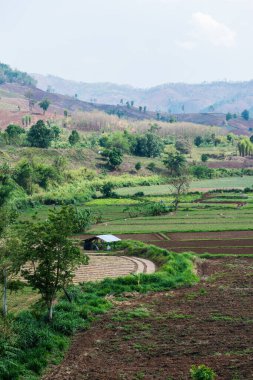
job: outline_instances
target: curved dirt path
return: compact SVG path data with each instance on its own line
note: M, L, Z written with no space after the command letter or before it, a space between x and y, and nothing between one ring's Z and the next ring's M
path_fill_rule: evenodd
M76 284L83 282L92 281L98 281L108 277L113 278L130 274L146 273L149 274L154 273L156 269L154 263L148 260L134 257L120 256L109 256L106 254L100 254L92 253L88 255L90 259L89 265L83 265L79 267L76 271L75 277L73 281Z

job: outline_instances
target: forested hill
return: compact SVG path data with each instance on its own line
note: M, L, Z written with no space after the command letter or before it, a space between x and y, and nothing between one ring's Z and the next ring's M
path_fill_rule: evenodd
M206 112L225 113L229 112L236 113L241 113L245 108L250 110L253 114L253 81L243 82L219 82L195 84L187 84L183 83L167 84L146 89L135 88L130 86L107 83L84 83L67 80L51 75L45 76L37 74L31 74L38 82L38 87L44 90L54 91L63 94L72 96L77 95L79 99L84 101L111 104L118 104L122 99L124 103L134 101L135 106L146 106L148 110L174 113L195 113Z
M35 86L36 84L36 80L26 73L18 70L16 69L12 69L9 65L2 63L0 63L0 84L7 83L17 83L23 85L31 86Z

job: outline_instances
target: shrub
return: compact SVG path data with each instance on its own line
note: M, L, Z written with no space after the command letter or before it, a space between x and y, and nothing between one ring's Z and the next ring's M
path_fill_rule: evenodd
M201 157L201 161L203 162L207 162L208 158L209 158L207 154L202 154Z
M153 172L155 171L156 167L155 163L154 162L150 162L147 166L147 169Z
M194 380L215 380L216 376L215 372L210 368L202 364L202 365L197 366L193 365L190 370L191 379Z
M141 162L138 162L135 164L135 168L138 172L140 170L142 166Z

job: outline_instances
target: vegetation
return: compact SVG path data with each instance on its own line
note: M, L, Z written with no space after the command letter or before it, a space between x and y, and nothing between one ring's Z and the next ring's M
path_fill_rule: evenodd
M29 267L21 270L22 275L34 289L38 289L48 309L48 318L50 322L53 317L53 306L58 292L62 289L66 292L66 288L70 283L73 278L75 268L88 262L87 257L80 253L80 249L74 246L73 242L67 237L74 232L73 208L64 208L57 212L51 212L47 221L39 222L35 224L30 223L26 225L23 234L23 244L21 249L20 262L20 266L24 266L27 262L31 263Z
M143 292L172 289L179 286L192 284L198 279L192 272L192 256L188 254L176 255L156 247L137 242L125 242L120 247L128 255L136 254L154 260L161 268L156 274L135 276L131 275L125 278L109 279L96 283L89 283L74 287L68 287L67 292L71 302L65 299L66 295L62 295L55 306L54 319L49 325L44 316L44 309L39 305L33 309L21 312L11 316L5 325L0 325L3 340L0 340L1 357L0 362L0 375L3 379L7 378L18 379L22 376L28 378L37 378L52 356L56 359L61 357L63 351L67 346L70 336L79 329L87 328L96 315L103 313L111 307L110 302L106 300L106 296L110 294L120 295L127 291L134 291Z
M40 108L42 108L44 115L45 113L48 109L50 105L50 101L49 100L45 98L46 99L44 99L40 102L39 103Z
M88 259L80 250L76 242L68 238L74 234L93 233L151 233L153 241L167 244L169 237L167 232L204 231L235 231L252 230L253 204L253 171L250 165L250 158L253 154L252 138L227 133L228 123L220 128L180 123L171 115L167 116L157 112L156 121L130 121L125 118L127 109L145 117L146 107L136 105L132 100L122 101L118 111L81 113L62 108L60 116L50 114L50 102L45 98L38 104L47 115L38 121L33 109L37 103L35 88L24 93L29 110L22 111L20 121L6 125L6 129L0 133L1 152L0 157L0 287L3 292L2 315L0 322L0 379L36 379L48 363L59 360L69 341L69 337L78 330L87 328L96 316L106 311L112 306L109 300L111 296L122 297L128 293L162 291L196 283L197 277L193 274L194 258L190 253L175 254L164 249L138 242L123 240L116 249L125 254L155 261L158 271L152 275L140 274L76 286L72 285L75 269L82 264L88 264ZM215 379L214 371L203 365L192 367L190 375L192 379ZM192 315L173 309L167 317L171 320L190 319ZM4 80L20 83L30 79L24 75L9 74L6 70ZM149 312L140 307L127 316L149 316ZM227 123L238 115L226 114ZM250 117L245 112L241 116L247 121ZM185 243L182 239L181 253Z
M215 380L216 376L215 372L211 369L204 365L201 365L197 366L193 365L191 368L190 372L191 378L193 380Z
M24 72L22 72L18 70L12 70L10 66L6 64L0 63L0 84L6 83L17 83L23 85L33 86L37 83L36 82L31 76Z

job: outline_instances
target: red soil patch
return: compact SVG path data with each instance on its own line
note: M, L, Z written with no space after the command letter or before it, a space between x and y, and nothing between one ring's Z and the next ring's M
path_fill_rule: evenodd
M200 275L205 276L199 284L191 288L177 290L164 293L158 293L143 295L138 295L116 306L112 312L107 314L99 321L95 322L90 330L77 334L62 364L56 367L42 379L47 380L121 380L134 380L138 379L151 380L179 379L188 380L190 367L194 364L204 364L214 369L217 374L219 380L229 380L233 379L248 380L253 379L253 357L252 353L253 341L253 308L251 307L253 292L252 265L253 259L244 259L229 258L204 262L200 268ZM140 306L150 311L147 317L126 318L128 312ZM211 276L206 280L206 276Z

